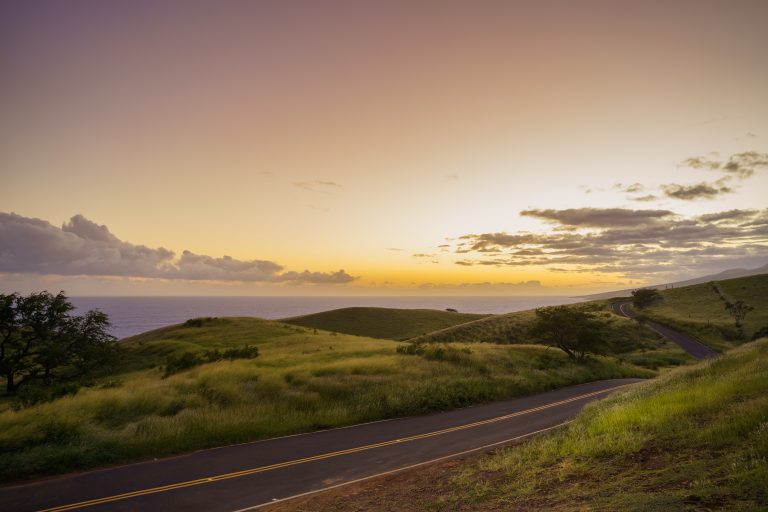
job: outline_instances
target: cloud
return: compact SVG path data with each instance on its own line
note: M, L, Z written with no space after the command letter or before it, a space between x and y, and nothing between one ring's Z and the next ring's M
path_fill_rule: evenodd
M227 256L218 258L184 251L178 259L173 251L163 248L152 248L120 240L104 225L97 224L78 214L59 228L44 220L25 217L12 213L0 213L0 272L64 275L115 276L192 280L256 282L333 283L347 283L357 279L342 270L329 273L284 271L284 267L269 260L240 260Z
M331 190L343 188L341 184L332 181L316 180L311 181L299 181L291 183L296 187L302 189L311 191L330 192Z
M351 282L358 279L346 273L343 269L338 271L325 273L323 272L312 272L305 270L302 272L289 271L275 277L273 281L284 282L288 282L298 284L308 283L317 284L342 284Z
M640 202L651 202L657 200L658 198L656 195L652 194L646 194L648 195L644 195L632 198L632 200Z
M535 215L550 223L555 222L559 225L547 233L509 233L501 232L463 235L456 245L456 252L466 255L455 264L465 266L508 266L513 267L534 266L577 272L599 272L616 273L641 279L666 273L676 274L695 269L715 268L725 259L739 259L745 263L763 264L768 257L768 210L733 210L718 212L687 218L669 211L646 210L641 212L658 212L650 215L637 214L635 210L585 208L574 210L543 210L547 215ZM563 231L562 227L574 224L586 229ZM617 214L620 220L613 222L604 219ZM640 222L632 223L628 220L636 217Z
M698 220L704 222L738 222L753 218L759 215L759 210L751 209L748 210L736 209L708 214L704 214L697 217Z
M436 254L432 253L416 253L412 254L412 257L417 258L432 258L436 257Z
M727 172L735 175L743 179L752 176L756 170L768 168L768 153L761 153L754 151L748 151L731 156L727 162L723 164L722 169Z
M626 185L619 183L614 184L612 188L619 190L625 193L639 193L645 191L645 186L637 182L630 185Z
M417 287L423 289L444 290L475 289L479 290L483 289L488 290L511 291L539 291L545 289L539 280L529 280L531 281L511 282L501 282L495 283L487 282L472 282L456 284L440 283L423 283Z
M384 249L388 251L399 252L403 252L404 250L405 249L394 247L388 247Z
M558 224L562 226L595 227L629 226L656 222L661 219L674 215L674 212L667 210L635 210L619 208L578 208L565 210L543 209L534 209L521 211L519 215L543 219L548 222Z
M695 156L697 157L692 157L685 160L680 164L681 166L688 167L695 169L699 169L718 170L722 165L720 161L710 158L706 156ZM716 153L712 156L718 156Z
M751 177L756 171L768 168L768 153L762 153L754 150L733 154L726 160L720 160L718 154L714 153L709 156L699 156L688 158L681 163L682 166L698 169L704 169L714 171L719 171L727 175L735 176L740 179L745 179Z
M725 194L733 193L735 191L724 183L721 179L712 184L703 182L693 185L668 184L660 186L666 196L675 199L683 200L712 199Z

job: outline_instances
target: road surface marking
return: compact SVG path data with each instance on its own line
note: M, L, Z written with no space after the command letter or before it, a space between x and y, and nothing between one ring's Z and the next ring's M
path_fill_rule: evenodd
M240 477L296 465L358 452L436 436L489 424L536 412L608 392L629 385L624 384L589 393L552 403L497 417L426 433L328 453L239 471L145 489L44 509L37 512L62 512L137 497Z
M363 482L371 479L401 472L425 465L430 464L457 457L509 443L547 431L563 426L572 422L574 420L569 420L559 424L515 437L459 452L422 462L357 479L314 490L283 498L273 498L271 501L233 511L234 512L245 512L272 505L273 504L290 500L334 489L348 485Z

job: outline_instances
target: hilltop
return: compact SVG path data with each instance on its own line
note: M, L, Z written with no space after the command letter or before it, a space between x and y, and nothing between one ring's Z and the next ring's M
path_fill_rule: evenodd
M290 324L342 333L376 338L398 340L405 340L437 330L483 318L489 315L463 313L426 309L408 309L365 307L351 307L284 319L280 321Z

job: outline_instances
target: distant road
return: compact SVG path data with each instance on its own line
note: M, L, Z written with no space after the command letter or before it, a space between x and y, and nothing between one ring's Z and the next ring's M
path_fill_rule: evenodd
M50 511L88 510L111 511L240 511L258 508L283 499L422 464L511 443L567 423L587 404L640 379L613 379L583 384L519 398L442 413L383 421L195 452L190 454L19 484L0 486L0 510L5 512L43 510Z
M695 338L652 321L647 321L643 322L653 330L677 344L693 357L697 359L704 359L718 356L719 354L715 351ZM621 302L612 304L613 309L616 314L630 318L635 318L636 314L632 310L629 302Z

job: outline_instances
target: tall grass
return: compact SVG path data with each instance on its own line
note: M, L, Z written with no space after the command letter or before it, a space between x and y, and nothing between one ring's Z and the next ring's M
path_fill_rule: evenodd
M726 356L669 372L663 376L619 393L599 403L588 406L575 422L557 432L514 449L504 450L464 469L456 479L458 489L449 501L475 501L480 508L493 508L490 504L506 503L511 508L543 508L557 510L572 510L562 504L579 503L590 510L766 510L768 502L768 339L730 351Z
M134 356L125 373L110 377L110 386L81 389L77 394L16 411L9 408L0 413L0 479L11 480L264 438L379 419L454 408L485 401L495 400L602 378L653 375L637 367L601 357L582 364L575 364L557 351L539 346L456 345L448 354L445 347L419 355L397 354L397 342L319 332L253 319L219 319L205 327L175 327L126 341ZM169 353L235 346L246 343L259 347L258 359L212 362L164 378L162 368L151 366Z

